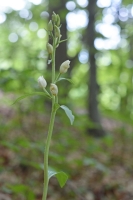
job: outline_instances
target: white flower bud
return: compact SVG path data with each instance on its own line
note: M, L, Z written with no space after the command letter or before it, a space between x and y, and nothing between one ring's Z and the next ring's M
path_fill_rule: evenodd
M71 61L67 60L61 64L60 68L60 72L61 74L66 73L68 69L70 66L70 64L69 66L70 62Z
M53 31L53 25L51 19L48 24L48 31Z
M57 13L56 17L57 19L56 24L59 28L60 24L60 18L58 14Z
M54 29L55 33L55 37L61 38L60 37L60 31L59 26L58 28L55 24Z
M55 12L53 12L52 16L52 20L54 24L57 20L57 14L56 16Z
M58 89L57 85L56 85L52 83L51 82L50 88L51 94L55 96L58 94Z
M48 54L52 54L53 52L53 46L51 44L47 43L47 47L46 45Z
M40 76L38 79L38 83L41 88L46 88L47 84L46 80L42 77L44 76Z

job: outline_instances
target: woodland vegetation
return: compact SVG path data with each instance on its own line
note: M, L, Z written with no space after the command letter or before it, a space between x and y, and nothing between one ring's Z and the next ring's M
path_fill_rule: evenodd
M133 2L130 0L109 0L105 2L101 0L82 1L78 0L69 1L65 0L27 0L25 1L21 0L19 6L0 7L0 50L0 200L42 200L43 176L43 157L45 141L47 134L51 108L51 104L47 99L37 95L26 98L13 105L16 98L26 93L37 92L41 91L38 85L37 78L43 74L47 79L49 85L50 84L51 70L48 64L48 55L46 50L46 46L48 39L46 32L48 21L53 12L59 14L61 21L61 31L63 41L67 38L67 42L62 42L57 50L56 65L56 74L61 63L67 60L71 61L69 70L66 78L71 78L72 83L67 81L59 82L60 89L59 93L61 97L60 103L68 106L72 110L75 117L74 124L71 126L65 114L59 110L56 117L54 131L50 147L49 164L51 168L60 171L64 171L69 177L65 186L61 189L55 177L50 178L48 196L48 200L133 200L133 161L132 157L133 149L133 51Z

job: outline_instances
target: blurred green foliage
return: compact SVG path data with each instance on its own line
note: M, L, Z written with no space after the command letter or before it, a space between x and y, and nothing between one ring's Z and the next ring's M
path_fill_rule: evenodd
M42 169L44 144L49 122L49 102L40 96L35 96L28 98L13 106L12 104L16 98L27 92L40 92L37 82L37 78L42 74L49 82L50 73L47 64L47 58L46 47L47 38L46 34L48 15L48 2L44 1L39 5L28 3L26 8L29 13L27 18L20 18L20 11L11 11L6 13L7 18L5 22L0 25L0 116L0 175L6 173L11 179L7 181L0 182L0 191L12 195L14 200L21 199L26 199L30 200L39 199L43 181ZM83 38L86 27L72 31L68 30L68 57L74 61L75 65L71 67L70 75L74 83L68 92L65 84L65 89L68 96L63 97L62 101L66 101L69 106L74 108L76 117L74 126L68 129L69 119L59 111L56 120L55 129L51 146L50 161L50 165L56 169L65 171L74 181L83 171L90 170L93 168L98 170L104 174L109 173L111 164L117 160L121 163L125 160L123 152L133 153L133 149L129 143L133 139L132 132L127 128L125 124L132 124L133 114L133 59L132 54L133 42L132 37L133 33L131 24L133 18L129 18L125 21L117 20L114 24L119 26L120 30L121 43L116 48L97 51L96 58L98 69L98 81L100 85L99 96L98 95L100 109L104 117L109 117L117 121L121 121L123 125L121 129L115 131L116 135L111 134L100 140L97 140L86 135L86 128L92 124L88 121L87 108L88 82L89 66L88 62L81 62L79 58L80 53L83 49L87 50ZM122 2L121 7L128 9L133 6L131 0ZM98 10L98 20L102 20L103 16L100 7ZM121 151L120 156L113 152L114 149ZM127 165L130 171L133 164L129 162ZM61 90L64 90L64 85L59 82ZM70 194L69 199L73 199L73 193L71 190ZM54 190L51 185L50 192ZM70 83L67 82L68 89ZM6 152L6 157L2 152ZM129 146L125 146L128 142Z

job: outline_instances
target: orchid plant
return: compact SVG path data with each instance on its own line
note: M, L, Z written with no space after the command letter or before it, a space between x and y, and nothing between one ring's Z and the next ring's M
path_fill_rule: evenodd
M68 60L64 61L60 66L58 74L56 78L55 69L55 65L56 49L59 45L60 43L65 41L66 40L61 40L61 36L60 29L61 25L60 23L60 19L59 15L53 12L52 17L52 18L49 22L47 28L48 37L50 40L50 42L52 38L52 45L48 42L46 46L46 47L50 60L48 60L48 64L52 63L52 72L51 83L49 88L49 92L47 89L47 82L43 76L42 75L38 78L38 82L39 86L43 89L43 92L34 92L26 94L18 98L14 103L18 102L20 100L32 95L41 95L45 96L51 100L52 102L51 114L48 132L45 144L44 153L44 178L43 193L42 200L46 200L47 199L48 187L49 180L52 176L56 177L61 187L63 187L64 186L66 182L68 177L67 176L64 172L58 172L49 170L48 162L49 154L49 149L52 135L53 131L54 123L57 110L60 108L64 110L66 114L69 119L72 125L74 121L74 117L71 111L67 106L59 104L58 91L58 82L66 79L66 80L70 81L70 79L62 78L60 77L65 73L66 73L70 66L70 61Z

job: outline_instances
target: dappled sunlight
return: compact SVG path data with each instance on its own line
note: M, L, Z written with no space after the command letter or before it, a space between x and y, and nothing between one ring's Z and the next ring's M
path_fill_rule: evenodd
M115 16L114 18L113 14L109 13L107 15L106 13L103 17L103 21L104 23L109 25L110 24L114 23L115 21Z
M43 29L39 29L37 33L37 36L40 38L45 38L46 36L46 31Z
M56 178L50 178L47 200L93 200L97 199L118 200L132 199L133 195L132 172L133 160L132 162L133 147L132 143L133 139L133 85L133 41L132 37L133 33L132 25L133 15L133 4L119 0L99 0L93 5L94 1L83 0L67 1L65 2L56 0L52 1L40 0L4 0L0 2L0 24L1 28L0 35L0 135L0 199L15 200L42 200L43 177L44 162L44 152L46 152L46 142L49 129L50 113L57 111L52 137L50 144L49 161L49 168L54 171L65 172L69 178L65 186L61 190ZM52 10L56 11L50 21ZM102 131L103 135L98 132L94 132L95 130ZM63 114L59 108L65 109ZM54 60L55 48L57 53ZM88 30L89 24L92 29ZM96 14L93 9L95 6Z
M126 72L121 72L120 76L120 80L123 84L124 83L128 82L129 76L130 75Z
M19 10L23 9L26 5L26 1L24 0L19 0L19 3L18 0L3 0L5 1L0 1L0 5L1 9L5 10L6 9L9 7L13 9L14 10Z
M111 4L111 0L105 0L107 1L102 0L98 0L97 3L98 7L102 8L105 7L109 7Z
M116 37L115 39L108 39L96 38L94 42L95 48L99 50L106 49L104 50L112 49L116 49L118 46L120 42L120 37Z
M117 25L112 25L105 23L98 23L96 26L96 31L99 32L105 37L113 39L118 38L118 35L120 38L120 27Z
M38 5L42 3L42 0L28 0L28 1L33 3L34 5Z
M18 41L18 35L15 33L11 33L8 38L10 42L14 43Z
M111 55L107 52L103 54L99 53L97 53L95 57L96 57L96 63L99 67L100 68L108 67L110 65L112 61L111 59Z
M20 17L23 18L28 18L29 14L29 10L27 9L22 9L19 13Z
M107 109L115 110L115 111L119 108L120 100L120 95L116 93L111 89L109 89L109 88L105 86L105 88L103 85L102 90L102 94L104 95L100 95L101 103L102 104L105 106L106 106Z
M120 27L118 26L105 23L98 23L96 26L96 31L101 33L104 37L109 38L109 39L96 38L95 41L95 47L98 49L116 49L121 40L120 33Z
M75 10L77 11L69 12L66 17L67 21L68 30L71 31L73 31L77 29L86 27L88 23L87 14L85 11L81 10Z
M75 2L72 1L68 1L66 4L66 8L70 11L74 10L76 7L76 6Z
M79 6L82 6L80 7L85 8L87 5L88 7L88 1L86 0L76 0Z
M39 30L38 29L38 24L35 22L31 22L29 25L29 29L34 32L35 31Z
M0 13L0 24L4 23L6 20L6 14L1 12Z
M89 56L88 51L83 49L84 50L80 51L78 58L79 58L79 61L83 64L87 63L89 59Z
M128 19L128 9L125 8L121 8L119 11L119 19L122 21L127 21Z

